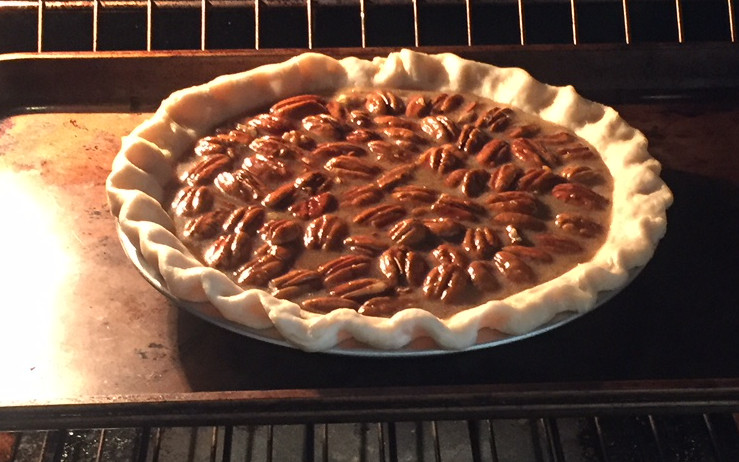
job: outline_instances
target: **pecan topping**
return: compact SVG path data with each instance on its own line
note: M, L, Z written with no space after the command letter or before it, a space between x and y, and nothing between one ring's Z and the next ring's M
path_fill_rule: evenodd
M245 158L242 164L242 168L250 174L252 178L264 178L268 180L284 180L293 173L284 161L274 158L270 158L260 154L254 154L256 155Z
M505 225L511 225L519 229L525 229L539 231L543 230L546 226L544 222L541 220L528 214L513 212L503 212L493 216L493 221L498 224Z
M315 219L307 225L303 240L305 247L309 249L319 249L330 250L339 248L348 231L348 226L342 219L334 215L324 215Z
M547 192L557 184L562 182L562 178L555 174L549 169L549 168L545 167L544 168L532 169L528 171L518 179L518 189L524 191Z
M293 159L299 157L300 154L298 146L294 146L280 138L269 136L264 136L255 139L249 144L249 148L255 152L263 155L267 157L278 158L284 158Z
M372 298L364 302L358 310L358 313L369 316L375 316L388 317L406 308L410 307L414 304L412 300L407 297L401 297L382 296Z
M402 183L411 179L416 168L414 164L409 164L392 168L384 173L376 180L376 184L383 190L390 190Z
M529 138L539 133L540 129L539 125L533 124L527 124L514 127L506 133L510 138Z
M421 129L426 133L434 140L438 142L451 142L456 140L459 135L460 131L455 122L443 115L438 115L434 116L428 116L422 119L420 125Z
M552 195L558 200L590 210L603 210L608 204L608 200L594 191L582 185L574 183L564 183L555 186L552 190Z
M585 146L579 145L574 147L564 148L557 151L557 155L562 158L568 161L577 160L584 160L591 159L596 156L594 152L589 148Z
M296 190L300 190L312 195L318 194L327 191L331 186L331 180L328 176L321 172L314 171L310 171L301 175L296 178L293 185Z
M383 140L374 140L368 142L367 145L371 152L375 154L378 160L393 162L405 162L411 160L414 154L413 150L407 150L402 147Z
M477 259L481 260L490 258L501 246L501 242L493 230L488 227L468 228L462 242L462 246L472 259Z
M264 197L262 201L262 204L268 207L275 208L284 208L294 200L296 191L295 188L294 183L290 182L291 183L286 183L275 189Z
M347 308L356 310L360 306L357 302L341 297L325 296L327 297L317 297L302 301L301 304L303 308L309 311L321 313L328 313L337 309Z
M439 264L456 264L461 266L465 266L468 260L464 252L457 247L449 244L441 244L432 251L432 255Z
M265 215L265 210L263 207L255 206L245 206L234 209L222 223L222 227L225 232L232 233L238 233L242 232L251 233L255 232L262 225Z
M366 143L370 141L379 139L379 135L372 131L365 129L358 128L346 134L345 137L346 141L353 143Z
M545 166L542 154L543 149L526 138L517 138L512 141L511 148L511 152L513 156L523 162L526 166L534 168L541 168Z
M382 228L392 223L405 216L406 212L404 208L398 205L386 204L381 204L365 210L354 217L353 221L358 224L362 224L366 223L376 228Z
M290 131L293 127L292 123L289 119L275 115L276 114L262 113L246 121L245 125L256 130L259 134L280 135L285 132Z
M406 247L402 246L393 246L381 254L379 258L379 264L380 270L392 285L406 285L414 287L422 284L428 270L428 266L421 254L413 251Z
M330 287L367 275L371 268L372 258L362 255L346 255L330 261L318 267L317 270L323 277L323 283L328 287Z
M273 245L280 245L290 243L296 241L303 235L303 231L298 223L285 219L273 219L264 224L260 230L260 235L263 240Z
M204 186L189 186L180 190L173 201L172 206L177 215L186 216L193 216L199 213L205 212L211 208L214 199L211 191Z
M536 276L532 268L524 262L521 258L510 252L502 250L495 254L494 262L499 271L510 281L516 284L531 284L536 282Z
M224 269L233 268L246 258L251 250L250 237L247 233L240 232L220 236L204 253L204 258L207 264L213 267L224 268Z
M445 181L446 184L453 187L459 187L464 194L469 197L476 197L482 194L486 188L490 175L487 170L481 169L460 169L452 172L448 175Z
M522 259L533 262L550 263L553 261L553 256L540 248L520 245L514 245L505 246L502 250L513 254Z
M217 154L224 154L231 158L237 158L245 152L247 147L253 140L256 134L254 133L246 133L240 130L232 130L228 132L202 138L196 144L193 151L196 156L207 156Z
M386 127L394 127L406 129L413 131L417 128L417 124L413 121L406 119L402 117L391 115L384 115L382 116L378 116L374 118L374 122L377 126ZM395 136L386 133L388 136L395 137Z
M390 238L398 244L413 247L424 243L429 233L428 228L418 219L411 218L400 221L390 228L388 234Z
M603 226L596 222L578 214L568 213L563 212L558 214L555 218L555 225L570 234L590 238L600 235L604 231Z
M332 142L328 142L320 144L310 153L311 157L323 159L324 158L333 158L341 156L347 156L358 157L366 155L366 152L364 148L352 142L345 142L336 141Z
M443 263L433 268L428 274L423 284L423 292L429 298L442 300L443 302L450 303L458 301L463 298L467 289L470 284L470 278L466 271L459 265Z
M423 143L425 139L411 129L400 127L394 127L386 127L381 129L380 132L385 136L391 139L398 140L407 141L413 143Z
M266 286L268 282L277 276L283 274L288 267L287 262L271 254L267 254L256 257L238 269L238 274L237 281L241 284L260 286Z
M371 298L383 295L389 292L391 288L387 282L374 278L362 278L345 282L335 286L330 289L330 295L341 297L360 302Z
M438 95L431 101L432 109L432 113L445 113L453 111L459 107L463 103L464 99L463 95L459 94L447 94L443 93Z

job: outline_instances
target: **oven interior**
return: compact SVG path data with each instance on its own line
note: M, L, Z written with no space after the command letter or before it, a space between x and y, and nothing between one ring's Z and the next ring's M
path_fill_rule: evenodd
M574 84L585 96L616 105L655 136L688 132L698 123L701 141L714 140L726 154L716 158L697 151L672 159L669 152L681 144L656 144L680 198L693 195L696 187L725 198L723 203L692 198L700 222L724 216L724 231L735 231L739 169L737 135L731 131L739 100L739 50L736 45L734 0L268 0L7 0L0 3L0 108L7 120L30 114L77 114L116 111L135 113L150 110L169 92L220 74L275 61L312 48L340 56L381 54L401 46L433 51L452 51L471 58L527 68L534 75L555 84ZM368 375L346 380L338 390L330 376L346 366L340 359L318 364L322 379L300 380L289 374L253 382L205 383L191 393L141 397L97 398L84 403L23 403L0 408L0 461L172 460L321 461L739 461L739 373L735 360L739 347L733 335L739 325L729 309L739 305L735 295L722 293L714 300L718 322L701 324L701 339L713 337L714 349L704 356L680 350L691 370L669 366L634 370L627 361L615 372L606 367L584 374L574 365L562 372L530 373L495 356L423 361L403 379L382 374L399 373L408 365L367 361ZM232 338L213 346L274 354L266 347ZM707 246L705 254L723 264L739 256L735 243L722 250ZM462 372L462 387L453 379L464 367L479 366L492 359L503 374ZM302 355L279 351L277 361L303 361ZM701 289L715 287L709 276L692 278ZM727 289L736 269L730 269L718 291ZM708 129L725 127L723 143ZM694 228L689 239L701 239L702 228ZM695 266L696 272L711 267L705 260ZM675 252L688 237L667 246ZM530 353L510 349L516 360ZM695 215L687 205L678 218ZM451 360L451 370L433 374ZM617 354L632 355L636 349L624 349ZM612 311L600 317L612 321ZM132 75L139 83L125 84ZM659 124L676 124L663 131Z

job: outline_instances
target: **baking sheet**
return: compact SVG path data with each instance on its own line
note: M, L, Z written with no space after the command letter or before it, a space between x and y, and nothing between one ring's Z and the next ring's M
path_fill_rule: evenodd
M0 122L0 169L5 236L3 253L14 270L2 277L6 295L0 307L0 362L4 379L0 385L0 407L68 402L154 400L206 392L223 393L256 390L309 390L412 387L527 386L543 391L579 382L615 390L613 383L628 383L637 388L658 389L667 381L700 382L722 380L739 391L739 363L731 360L739 350L736 334L739 328L736 258L739 254L736 240L722 237L739 235L739 138L734 126L739 117L736 94L725 92L720 97L641 99L624 95L622 102L610 100L628 122L647 133L652 154L664 163L663 176L675 194L675 203L668 213L669 230L652 261L629 287L595 311L541 335L494 348L430 357L383 358L312 354L234 334L177 308L142 278L121 247L104 197L104 181L122 136L148 116L137 109L154 104L153 96L166 88L142 88L122 79L151 68L164 75L165 58L114 60L66 56L58 67L86 71L88 93L70 113L73 96L66 92L66 70L57 82L46 81L35 91L23 81L24 72L40 76L46 65L28 58L12 72L0 64L0 85L5 90L0 105L7 115ZM208 72L233 69L237 56L226 56L219 68L217 56L207 55ZM91 75L102 67L102 76L121 78L97 82ZM182 74L174 80L180 84L188 79Z

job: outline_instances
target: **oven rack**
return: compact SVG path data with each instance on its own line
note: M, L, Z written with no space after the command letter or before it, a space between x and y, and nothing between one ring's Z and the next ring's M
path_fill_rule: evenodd
M634 44L649 42L685 43L696 42L736 42L735 0L347 0L2 0L0 4L0 52L30 51L191 50L288 48L310 49L332 47L427 46L452 45L460 46L501 45L613 43Z
M174 461L305 461L343 461L392 462L421 461L496 462L505 460L539 462L640 460L654 462L679 461L731 461L739 459L739 442L734 421L726 414L664 415L650 414L584 417L403 421L348 423L318 423L279 425L245 424L241 425L107 428L97 429L59 429L0 434L0 458L3 462L20 461L106 461L127 460L143 462Z

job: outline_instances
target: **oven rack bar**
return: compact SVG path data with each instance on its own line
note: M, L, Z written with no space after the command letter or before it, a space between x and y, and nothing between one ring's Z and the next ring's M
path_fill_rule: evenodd
M57 429L0 434L0 452L5 447L5 461L82 461L127 460L146 462L197 460L216 462L301 460L305 462L323 462L345 460L392 462L424 460L440 462L448 461L495 462L506 460L525 460L535 462L643 460L662 462L673 460L730 461L739 458L739 434L732 416L725 414L646 415L503 419L400 421L353 423L324 422L286 425L270 424L219 425L196 427L137 427L90 429Z
M585 43L639 43L645 41L683 43L687 41L736 41L735 0L676 0L672 3L650 0L375 0L103 0L1 0L0 14L22 14L26 16L23 26L34 26L36 34L34 49L0 51L56 51L70 45L76 51L94 51L115 48L108 37L121 29L109 27L111 16L137 16L130 32L143 37L136 45L123 45L127 49L152 50L161 49L283 48L285 37L275 38L275 17L288 14L293 43L288 48L321 48L328 44L334 46L375 46L382 40L394 40L398 46L427 46L446 41L451 45L556 43L574 45ZM52 40L47 32L59 11L75 15L75 30L68 30L69 34L86 34L67 46L63 33ZM239 25L228 31L233 43L213 38L223 26L222 16L239 17ZM173 40L161 39L166 24L179 21L167 16L182 18L180 36ZM351 32L342 38L331 37L331 29L339 27ZM396 29L387 33L381 29L389 24ZM507 23L499 27L494 23L500 17ZM496 35L490 28L505 30ZM383 35L398 36L389 39Z

